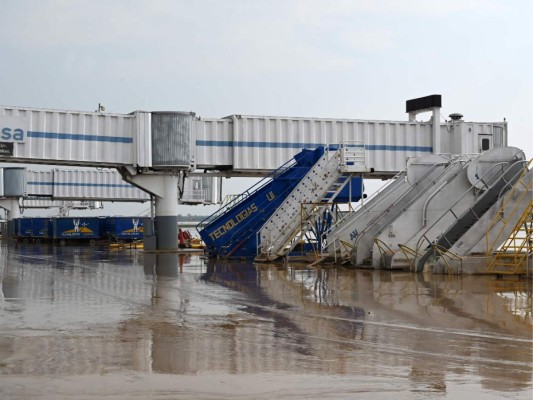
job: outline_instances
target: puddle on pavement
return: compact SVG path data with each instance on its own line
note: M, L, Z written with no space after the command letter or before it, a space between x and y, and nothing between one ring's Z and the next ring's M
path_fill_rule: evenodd
M499 279L489 276L448 276L334 268L309 268L303 265L255 265L250 262L208 261L197 255L171 254L146 254L137 250L111 251L104 248L3 244L0 250L0 398L50 397L127 398L131 396L167 398L348 398L366 394L376 399L399 398L502 398L530 398L532 386L532 280Z

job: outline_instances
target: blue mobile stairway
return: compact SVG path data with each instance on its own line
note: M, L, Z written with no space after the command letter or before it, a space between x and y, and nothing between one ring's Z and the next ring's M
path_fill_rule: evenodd
M303 150L292 159L261 181L207 218L198 225L197 229L206 246L206 252L209 256L225 258L254 258L257 254L258 245L257 233L317 162L322 159L326 149L322 146L314 150ZM361 178L351 178L355 181L352 186L358 190L361 186Z

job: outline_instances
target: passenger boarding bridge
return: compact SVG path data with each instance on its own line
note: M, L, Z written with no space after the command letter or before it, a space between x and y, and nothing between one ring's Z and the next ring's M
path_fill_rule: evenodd
M61 215L71 209L88 209L103 208L102 201L119 202L150 202L150 195L129 183L124 181L116 170L78 170L54 169L46 171L38 171L17 167L5 167L0 169L0 208L6 209L13 215L19 214L19 210L34 208L58 208ZM201 204L205 205L221 203L221 178L212 176L195 176L186 178L180 183L178 204L196 205Z
M187 175L210 174L221 176L265 176L290 160L303 149L315 149L322 146L350 149L358 159L349 169L349 175L367 178L388 178L405 169L406 160L429 154L470 154L507 144L507 122L476 123L463 121L459 115L454 115L448 123L440 124L441 95L434 95L407 101L406 109L410 121L376 121L344 119L279 117L233 115L223 118L198 118L192 112L157 112L135 111L129 114L92 113L75 111L49 110L6 106L0 107L0 162L84 166L103 168L116 168L126 181L155 197L157 249L177 249L176 226L179 182ZM427 122L416 122L416 114L430 111L433 117Z

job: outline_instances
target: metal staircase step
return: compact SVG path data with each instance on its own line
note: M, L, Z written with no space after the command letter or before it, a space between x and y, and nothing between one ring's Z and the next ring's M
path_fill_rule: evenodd
M331 189L339 179L341 175L340 168L340 155L338 151L333 152L326 152L324 155L307 174L263 226L260 231L259 258L266 258L271 260L283 255L283 251L285 247L294 237L300 229L301 225L301 220L300 215L306 203L314 203L322 201L325 195L330 192L337 192Z

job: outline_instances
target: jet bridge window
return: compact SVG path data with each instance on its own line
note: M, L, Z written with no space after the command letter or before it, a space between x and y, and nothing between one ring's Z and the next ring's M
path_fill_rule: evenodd
M489 135L479 135L479 150L480 152L488 150L491 148L492 148L492 137Z

